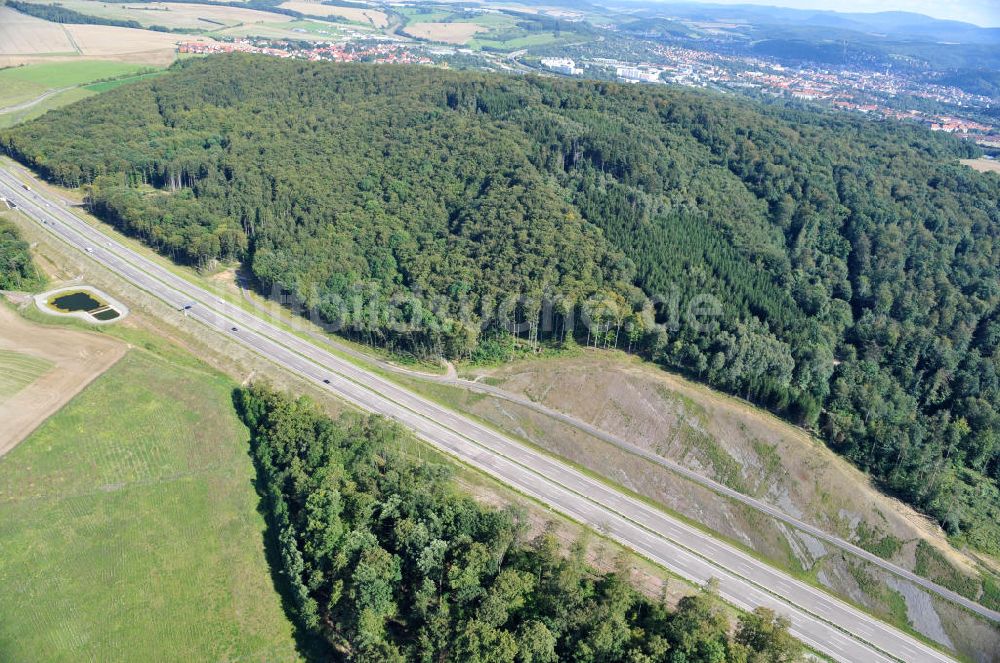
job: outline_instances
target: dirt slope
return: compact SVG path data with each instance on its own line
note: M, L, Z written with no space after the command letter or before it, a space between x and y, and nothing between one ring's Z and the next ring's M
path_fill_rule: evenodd
M0 404L0 456L5 454L91 382L118 361L127 351L126 344L107 336L61 328L37 325L24 320L6 304L0 304L0 349L7 350L44 359L54 364L52 368Z

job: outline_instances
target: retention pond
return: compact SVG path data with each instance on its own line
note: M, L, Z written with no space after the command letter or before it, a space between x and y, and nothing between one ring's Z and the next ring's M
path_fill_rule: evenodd
M72 316L87 320L91 322L104 323L113 321L128 313L127 308L98 290L89 286L81 286L74 288L64 288L37 296L36 302L40 309L51 314Z

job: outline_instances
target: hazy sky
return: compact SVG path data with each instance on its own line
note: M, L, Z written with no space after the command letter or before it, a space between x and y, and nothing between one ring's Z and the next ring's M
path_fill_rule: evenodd
M901 10L919 13L938 18L957 20L990 27L1000 27L1000 0L703 0L713 4L750 4L789 7L800 9L822 9L846 12L871 12Z

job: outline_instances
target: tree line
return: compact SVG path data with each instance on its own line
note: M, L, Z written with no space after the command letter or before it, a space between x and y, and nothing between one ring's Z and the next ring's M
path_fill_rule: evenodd
M180 62L169 75L127 86L0 133L4 150L60 184L89 187L89 205L105 219L178 260L200 265L231 259L246 262L264 292L277 290L361 340L403 351L466 357L504 333L520 334L524 343L579 343L627 349L768 408L817 431L832 446L901 498L935 516L959 542L1000 554L1000 246L1000 178L958 165L975 147L918 127L683 89L411 68L292 62L237 55ZM671 298L685 302L709 293L723 303L712 329L668 323ZM386 312L400 289L439 304L424 310L424 324L400 329ZM516 326L495 322L495 304L513 293L523 295L512 312ZM537 304L554 291L564 303L552 313ZM579 325L587 312L597 325Z
M5 0L5 5L19 12L38 18L56 23L104 25L131 28L143 28L141 24L134 20L115 19L111 18L89 15L67 8L58 3L44 4L29 2L23 2L19 0Z
M267 510L270 532L279 547L281 570L289 585L296 619L312 633L321 636L342 659L361 662L446 661L505 663L542 663L558 661L652 663L786 662L800 660L803 646L788 634L787 621L764 608L741 616L733 634L722 604L711 588L681 599L676 609L641 594L630 585L627 565L622 560L616 572L599 573L585 563L583 541L566 551L550 530L528 540L523 515L514 510L485 507L453 488L449 468L405 454L401 428L379 417L349 416L333 421L308 400L291 398L260 384L236 391L237 406L252 435L252 449Z
M17 228L10 222L0 217L0 290L21 291L25 290L29 291L41 286L44 279L32 260L29 243L23 240Z

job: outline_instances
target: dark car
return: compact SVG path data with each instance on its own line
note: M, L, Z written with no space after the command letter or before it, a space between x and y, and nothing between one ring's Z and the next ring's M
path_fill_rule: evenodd
M331 382L329 379L325 379L324 378L323 383L328 385L332 383Z
M233 332L237 332L238 330L238 328L236 327L232 327L231 330Z

